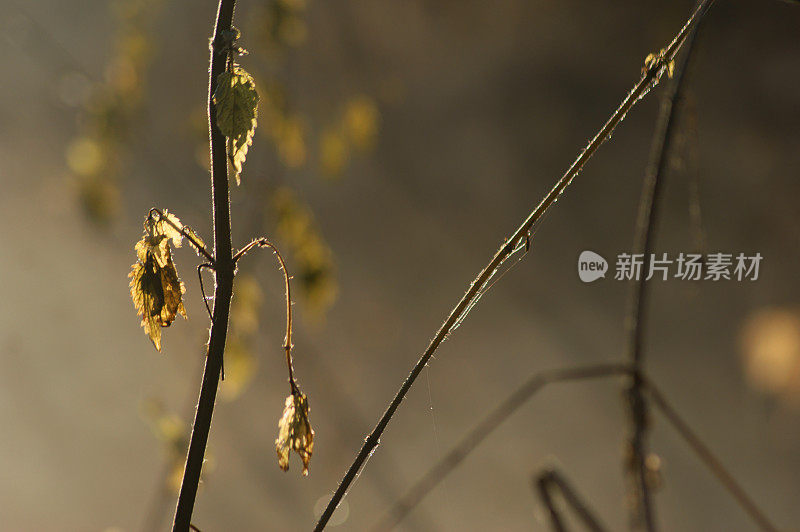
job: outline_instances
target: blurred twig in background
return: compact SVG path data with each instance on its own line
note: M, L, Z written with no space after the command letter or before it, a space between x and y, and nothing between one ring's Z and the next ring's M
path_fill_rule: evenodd
M543 503L547 507L552 527L554 532L566 532L566 528L562 520L557 503L552 494L553 490L557 491L585 525L587 529L593 532L604 532L605 527L601 526L593 514L562 475L554 469L548 469L532 478L533 489L538 493Z

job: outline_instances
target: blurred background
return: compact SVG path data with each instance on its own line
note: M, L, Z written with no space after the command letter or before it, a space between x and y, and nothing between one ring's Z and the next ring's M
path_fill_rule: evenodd
M239 186L231 189L235 246L266 234L284 250L296 287L295 369L309 400L316 436L310 476L303 478L296 455L287 474L278 469L273 443L287 388L282 349L284 318L282 278L270 253L248 255L238 276L226 366L193 522L202 530L309 530L363 441L433 334L478 271L574 159L637 80L646 55L665 46L685 20L693 2L540 0L375 2L371 1L253 0L239 2L235 20L249 54L239 60L254 76L261 96L259 126ZM198 259L187 245L175 253L189 317L164 330L161 355L144 335L129 296L127 276L148 208L167 208L211 243L205 112L208 48L216 2L129 0L76 2L5 0L0 18L3 30L0 168L2 178L0 364L0 529L19 531L165 530L169 525L202 369L208 322L194 271ZM646 347L648 371L671 401L779 527L797 527L800 474L800 219L800 100L800 8L775 0L717 1L705 20L688 83L687 106L664 195L657 252L762 253L757 282L654 282ZM490 410L532 374L547 369L622 360L626 346L623 321L629 286L611 277L586 285L576 275L577 256L588 248L611 260L629 248L661 90L638 105L551 211L532 241L531 252L493 288L442 347L409 394L333 521L339 530L365 530ZM627 429L620 378L549 386L496 431L403 522L399 530L547 530L544 511L530 488L530 476L546 466L558 467L614 531L627 526L623 452ZM664 530L752 530L754 525L656 412L650 442L662 461L657 517Z

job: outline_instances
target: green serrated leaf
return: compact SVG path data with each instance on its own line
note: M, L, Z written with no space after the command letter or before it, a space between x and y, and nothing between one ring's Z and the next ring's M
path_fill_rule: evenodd
M259 99L252 76L236 64L232 70L221 73L217 78L217 83L213 98L216 110L216 122L218 129L228 138L228 156L234 168L237 184L239 184L243 165L257 125L257 110Z

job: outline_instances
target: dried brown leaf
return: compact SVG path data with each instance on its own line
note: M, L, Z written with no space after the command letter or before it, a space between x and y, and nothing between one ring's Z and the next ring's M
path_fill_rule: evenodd
M179 239L180 233L163 221L147 223L144 237L135 245L138 261L132 265L132 271L128 274L131 279L129 286L133 303L138 313L142 318L141 324L145 332L150 338L157 350L161 352L161 328L170 326L179 312L186 319L186 312L181 298L186 289L178 276L169 245L169 241Z
M313 450L313 442L314 432L310 425L308 417L309 413L309 407L306 395L297 390L287 397L283 414L279 422L279 434L276 440L276 448L279 466L284 472L289 470L289 455L291 450L296 451L302 460L304 476L308 475L308 466Z

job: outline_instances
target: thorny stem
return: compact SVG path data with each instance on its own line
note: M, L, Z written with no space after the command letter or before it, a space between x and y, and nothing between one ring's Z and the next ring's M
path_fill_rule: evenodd
M693 431L687 422L683 420L677 412L667 401L656 385L650 379L644 378L644 386L654 405L663 413L665 417L678 433L689 445L699 458L717 478L722 485L736 500L746 513L753 519L760 529L766 532L777 532L778 528L772 523L766 515L747 494L714 454L700 439Z
M588 529L593 532L604 532L605 528L598 521L593 514L562 475L553 469L548 469L532 478L533 487L539 494L542 501L548 509L551 523L554 532L567 532L551 493L552 488L558 489L564 499Z
M441 481L461 464L465 458L504 422L528 401L534 395L549 384L630 374L630 367L622 364L605 364L601 365L543 371L533 375L499 404L443 457L395 503L373 529L375 532L390 530L404 519Z
M478 275L443 324L404 382L351 464L317 523L315 531L323 530L367 458L378 444L381 435L416 379L440 345L463 317L464 313L472 306L486 284L505 260L527 236L532 227L558 198L600 146L604 143L630 110L660 78L666 67L678 51L686 35L700 13L714 1L704 0L702 5L693 13L666 49L650 64L634 87L601 129L544 198L500 248L488 264Z
M630 384L626 391L632 427L625 467L637 489L631 522L632 528L639 528L642 524L648 532L654 532L656 528L655 510L648 484L646 460L647 452L646 438L649 426L647 405L642 393L643 341L645 334L645 321L648 291L648 280L658 217L659 198L668 161L682 91L684 75L693 50L692 46L702 17L710 2L706 2L697 9L697 22L686 39L686 50L675 76L669 97L665 99L659 118L651 153L651 159L646 172L640 204L640 209L633 253L643 255L643 269L635 282L631 295L626 323L630 339L629 354L634 370Z
M202 384L190 441L183 478L173 525L173 532L187 532L190 528L191 520L206 449L222 365L229 319L235 266L232 255L229 190L225 138L216 125L216 110L212 97L216 87L216 78L226 69L227 55L218 53L224 34L230 32L236 0L220 0L218 8L210 54L208 109L211 152L211 181L215 254L214 267L216 284L214 300L214 311Z
M262 237L252 241L234 255L233 260L235 264L249 251L254 247L265 247L271 249L275 254L282 270L284 274L286 299L286 332L284 346L291 390L293 394L300 394L294 376L291 352L292 346L292 305L290 283L291 276L289 274L284 260L278 248L267 239Z
M191 242L194 247L209 261L209 265L213 270L214 258L202 243L197 240L188 229L187 226L179 227L167 217L166 218L158 208L152 208L147 216L152 219L153 214L157 214L159 217L159 221L163 220Z

